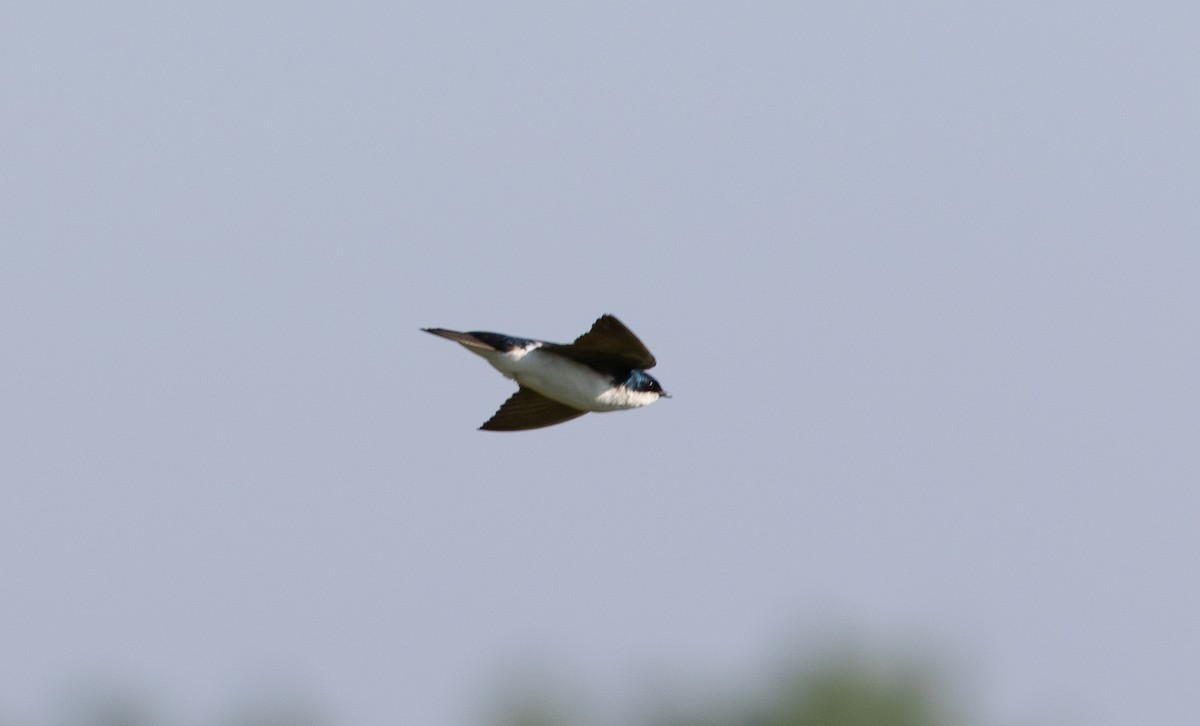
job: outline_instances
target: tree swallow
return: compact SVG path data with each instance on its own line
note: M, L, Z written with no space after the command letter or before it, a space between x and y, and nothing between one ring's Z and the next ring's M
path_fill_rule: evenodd
M655 358L634 334L612 315L602 315L590 330L570 344L559 344L483 331L460 332L438 328L427 328L422 330L459 343L470 351L483 357L506 377L517 381L519 388L480 429L491 431L514 431L540 428L568 421L589 412L603 412L647 406L662 397L670 397L655 379L643 371L656 366Z

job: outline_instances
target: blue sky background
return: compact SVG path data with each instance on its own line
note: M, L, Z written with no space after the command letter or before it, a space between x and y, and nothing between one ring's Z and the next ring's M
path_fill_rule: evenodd
M0 719L46 718L77 683L119 684L203 720L263 682L294 684L344 724L466 724L514 663L547 663L601 693L633 692L652 675L750 677L795 640L919 641L960 663L983 711L998 723L1193 724L1200 716L1200 583L1200 78L1200 6L1189 2L1095 3L395 3L17 3L0 25L0 338L0 452L3 474L0 514ZM475 431L513 388L477 358L417 331L431 325L570 341L605 311L620 316L659 357L655 374L676 398L636 412L596 415L540 432L504 436Z

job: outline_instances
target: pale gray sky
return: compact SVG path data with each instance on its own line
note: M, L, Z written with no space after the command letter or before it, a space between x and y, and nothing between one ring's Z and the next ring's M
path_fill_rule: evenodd
M214 715L253 682L281 678L310 690L343 723L453 725L468 720L480 694L512 660L560 662L584 682L619 691L649 670L748 673L777 651L779 640L848 631L870 638L919 638L966 662L986 713L1009 724L1048 713L1096 726L1195 724L1200 717L1200 526L1200 7L1195 3L604 3L22 3L7 9L0 33L0 303L3 502L0 513L0 719L53 714L64 689L97 678L138 688L185 714ZM545 431L503 436L475 431L513 388L480 360L417 331L431 325L569 341L605 311L619 315L659 357L655 374L676 397L641 411L591 416Z

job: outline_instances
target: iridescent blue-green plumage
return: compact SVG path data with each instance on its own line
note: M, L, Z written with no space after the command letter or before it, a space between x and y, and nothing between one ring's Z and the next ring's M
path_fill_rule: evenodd
M618 381L631 390L646 392L653 392L669 398L669 394L666 394L657 380L648 374L641 370L634 369L630 371L623 381Z

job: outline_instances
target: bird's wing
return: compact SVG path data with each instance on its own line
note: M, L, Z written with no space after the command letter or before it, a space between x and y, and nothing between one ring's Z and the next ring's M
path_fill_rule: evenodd
M583 415L587 413L550 399L528 388L520 387L480 429L492 431L516 431L540 428L564 422Z
M569 344L545 344L544 349L554 353L589 365L616 368L649 369L656 365L655 358L638 338L614 316L607 314L600 317L593 325L590 330Z

